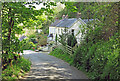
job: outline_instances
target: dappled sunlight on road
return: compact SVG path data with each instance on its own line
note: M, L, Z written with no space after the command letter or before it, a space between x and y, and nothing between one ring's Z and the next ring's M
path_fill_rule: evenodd
M31 71L24 76L23 79L86 79L87 77L81 72L71 66L69 66L69 64L61 60L47 54L49 53L45 52L36 52L28 50L29 51L25 50L24 52L24 56L25 58L29 58L29 59L32 63Z
M47 79L45 78L50 79L70 79L70 77L72 74L68 72L66 68L58 68L58 65L47 63L38 63L40 64L32 65L32 66L31 70L27 76L24 78L32 78L33 79L38 78L41 79L39 78L43 79Z

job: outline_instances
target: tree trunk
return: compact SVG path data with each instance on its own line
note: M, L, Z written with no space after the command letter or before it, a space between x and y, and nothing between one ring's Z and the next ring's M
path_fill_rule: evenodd
M9 23L8 35L9 47L9 52L10 50L10 46L11 34L12 29L14 24L13 17L10 17L8 16L8 20L9 20L9 17L10 19L10 21L7 22ZM9 10L9 14L13 14L11 12L11 7ZM14 14L13 15L14 17Z
M10 14L12 15L8 16L8 21L9 25L8 32L8 37L9 47L8 48L10 52L10 48L11 38L11 34L14 23L13 17L11 17L9 16L14 16L13 12L12 14L11 12L11 8L9 8L9 14ZM9 61L11 68L12 66L12 60L13 59L9 58L10 61ZM8 54L8 51L5 52ZM9 17L10 18L10 22L9 19Z

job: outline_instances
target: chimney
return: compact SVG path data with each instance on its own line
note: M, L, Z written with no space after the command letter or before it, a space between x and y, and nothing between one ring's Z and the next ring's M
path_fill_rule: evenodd
M63 20L65 17L65 15L63 15L62 18Z
M68 14L64 17L67 19L68 18Z
M77 12L77 18L80 18L81 17L81 13L79 12Z

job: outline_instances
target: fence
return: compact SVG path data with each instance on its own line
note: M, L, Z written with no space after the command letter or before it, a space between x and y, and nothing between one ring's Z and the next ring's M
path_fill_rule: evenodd
M67 54L73 55L73 54L75 51L71 46L67 45L63 46L65 45L59 45L59 47L62 51L63 50L64 53L69 53Z
M73 54L75 51L77 45L76 43L75 47L70 47L72 46L59 44L57 45L53 45L52 47L50 46L48 47L50 52L54 50L56 48L57 48L61 49L64 53L68 53L69 55L73 55Z

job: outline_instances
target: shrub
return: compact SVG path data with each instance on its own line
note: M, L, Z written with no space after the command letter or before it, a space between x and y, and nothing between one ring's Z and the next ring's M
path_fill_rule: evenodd
M22 42L22 49L24 50L28 50L33 48L34 46L35 48L35 44L34 43L29 41L29 39L24 39Z
M120 79L120 72L119 74L120 68L119 61L118 61L120 57L119 56L119 52L120 48L117 46L119 46L118 37L119 37L117 33L116 35L115 35L108 40L110 41L100 41L94 44L95 43L90 42L82 44L81 45L76 51L74 54L74 63L76 67L80 68L82 66L86 71L90 73L89 76L93 79Z
M65 46L67 44L66 41L67 34L63 34L62 32L62 35L59 35L59 39L58 40L61 44Z
M23 57L22 57L18 59L18 65L23 71L28 72L29 71L31 66L31 62L27 59L26 59Z
M56 33L55 40L57 46L57 42L58 38Z
M47 43L47 36L45 35L39 35L38 38L38 44L41 45L46 45Z
M28 37L29 39L37 37L36 36L35 32L34 34L29 35Z
M15 81L15 79L18 79L19 78L19 76L23 76L25 72L28 72L30 70L30 67L31 67L31 62L28 59L25 59L24 57L20 57L20 58L18 58L17 60L13 60L12 64L14 65L10 66L10 65L7 65L7 68L2 71L2 79L4 81L4 80L8 80L8 81ZM21 72L21 71L23 71ZM21 74L20 74L21 73Z
M68 34L67 40L67 44L72 47L74 47L77 43L77 41L74 35L70 34L69 36Z
M50 55L51 55L61 59L67 62L71 65L73 64L73 58L68 54L63 52L61 49L57 48L55 49L53 50L55 51L50 52L49 56Z

